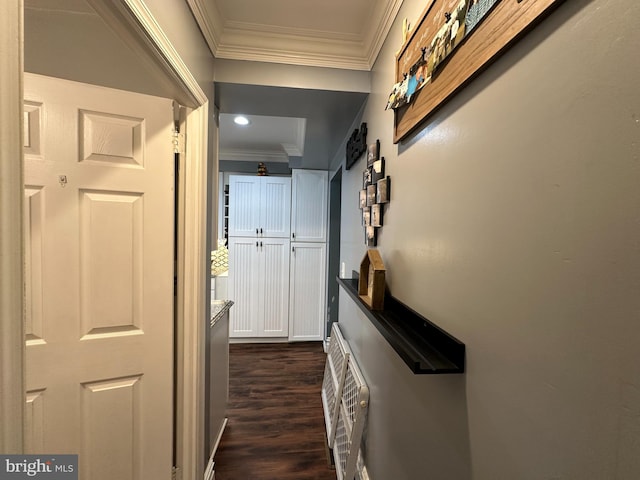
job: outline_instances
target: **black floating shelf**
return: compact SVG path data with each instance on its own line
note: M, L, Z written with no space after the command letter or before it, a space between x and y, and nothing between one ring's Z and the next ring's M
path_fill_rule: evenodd
M338 282L345 290L397 353L415 374L441 374L464 373L465 363L465 345L461 342L440 328L387 293L384 302L384 310L376 311L371 310L361 299L358 294L358 278L349 279L337 278Z

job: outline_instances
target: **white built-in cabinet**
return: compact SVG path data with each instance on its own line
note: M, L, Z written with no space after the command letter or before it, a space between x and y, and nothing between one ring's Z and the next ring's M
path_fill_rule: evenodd
M327 171L303 170L292 170L291 240L299 242L326 242L327 238L328 184L328 175Z
M288 330L290 241L286 238L264 238L230 237L228 243L230 267L228 289L229 298L234 300L234 307L230 314L230 337L235 338L272 337L288 337Z
M293 169L291 177L264 177L233 175L229 176L229 278L228 289L229 299L234 301L230 324L230 336L236 338L277 338L293 341L324 340L326 319L326 256L328 181L328 172Z
M282 237L289 238L290 233L291 199L291 177L252 176L232 175L229 179L229 237Z
M326 243L320 242L292 242L292 250L290 268L290 280L289 317L290 321L289 340L294 341L324 340L326 317L325 313L326 309Z
M292 179L291 264L289 310L289 341L323 340L325 336L326 312L326 249L327 229L328 175L327 171L307 170L292 170Z

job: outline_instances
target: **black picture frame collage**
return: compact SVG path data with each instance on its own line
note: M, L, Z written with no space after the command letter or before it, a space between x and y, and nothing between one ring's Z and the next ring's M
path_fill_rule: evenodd
M365 232L365 244L369 247L373 247L377 246L378 236L378 230L384 225L384 205L390 202L390 177L385 175L385 158L380 156L380 142L377 140L367 145L366 154L366 167L363 173L363 177L362 188L359 193L359 205L362 212L362 222Z
M348 141L346 147L346 159L345 166L348 171L366 152L366 168L363 174L362 188L359 192L359 205L362 212L362 224L365 230L365 245L372 247L377 246L378 231L383 225L384 204L389 203L391 182L389 176L385 176L385 158L380 156L380 140L367 144L366 140L367 130L367 125L364 121L359 129L355 129Z

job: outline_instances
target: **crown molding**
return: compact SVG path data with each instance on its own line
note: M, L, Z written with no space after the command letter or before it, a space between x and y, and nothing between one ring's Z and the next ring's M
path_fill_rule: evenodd
M284 144L281 144L288 157L302 157L303 153L301 149L298 145L292 144L288 144L282 143Z
M215 2L209 2L207 3L203 0L186 0L191 11L212 54L215 56L220 44L220 36L223 31L223 24L221 20L222 17Z
M360 55L350 57L342 56L338 54L320 54L313 52L298 50L280 50L255 47L221 46L216 53L216 58L234 60L252 61L292 65L329 68L366 71L370 70L369 62Z
M404 0L390 0L385 3L385 6L384 12L380 16L380 20L375 27L370 29L371 33L371 37L367 43L369 46L369 50L367 53L367 61L369 66L369 70L371 70L386 39Z
M289 159L287 154L283 151L265 150L254 150L232 149L219 149L219 160L228 161L247 161L254 162L259 161L288 163Z

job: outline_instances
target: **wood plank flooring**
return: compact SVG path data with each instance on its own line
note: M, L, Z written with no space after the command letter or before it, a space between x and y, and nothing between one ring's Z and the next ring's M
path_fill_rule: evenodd
M330 464L326 446L324 420L320 393L326 356L323 351L321 342L298 343L256 344L230 344L230 388L228 412L228 423L215 457L215 480L336 480L336 472Z

